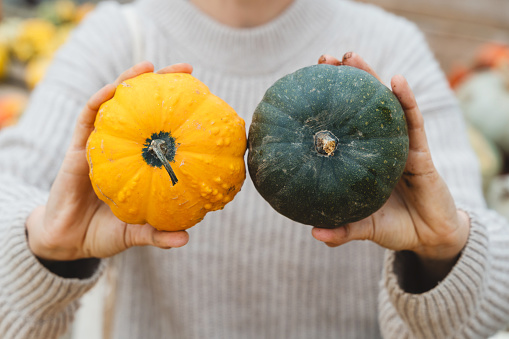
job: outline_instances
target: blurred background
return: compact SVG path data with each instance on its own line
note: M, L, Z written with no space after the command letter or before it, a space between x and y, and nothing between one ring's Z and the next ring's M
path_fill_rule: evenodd
M336 0L341 1L356 1L378 5L389 11L415 22L425 34L454 91L463 110L468 125L470 141L480 161L484 191L488 205L509 219L509 0ZM20 116L32 90L41 79L56 50L65 42L70 33L95 6L99 0L0 0L0 129L16 123ZM83 303L73 327L64 339L103 339L103 328L108 326L107 319L104 315L105 303L109 294L107 283L103 280L92 291L83 298ZM509 333L501 332L496 338L509 338ZM131 0L119 0L126 3Z

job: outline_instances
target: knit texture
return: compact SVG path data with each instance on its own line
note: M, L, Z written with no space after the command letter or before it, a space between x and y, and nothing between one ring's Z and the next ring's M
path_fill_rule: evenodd
M134 38L118 3L102 2L76 31L58 54L46 77L33 94L28 108L19 124L0 133L0 311L0 338L56 339L70 325L80 297L92 287L104 270L104 261L91 278L67 279L53 274L32 255L27 245L24 228L25 220L34 207L44 204L69 142L76 118L87 98L134 63L133 56L139 54L159 68L178 62L188 62L194 66L193 74L233 107L249 126L252 113L268 87L279 78L299 68L316 63L321 54L328 53L339 57L348 51L356 51L375 69L386 84L394 74L404 74L413 89L425 118L428 139L436 166L446 181L459 207L469 212L472 229L467 245L455 267L438 286L423 294L413 294L404 290L400 283L410 270L396 253L384 250L369 242L353 242L337 248L329 248L311 237L311 227L297 224L278 214L258 195L249 177L237 197L221 211L209 213L201 223L190 230L190 244L178 249L164 250L149 247L131 248L114 259L117 276L112 339L199 338L381 338L485 338L509 323L509 226L505 220L486 209L483 199L477 161L469 146L462 117L445 78L421 34L413 24L373 6L338 0L297 0L273 22L255 28L234 29L218 23L201 13L190 2L181 0L139 0L134 5L141 27L141 39Z

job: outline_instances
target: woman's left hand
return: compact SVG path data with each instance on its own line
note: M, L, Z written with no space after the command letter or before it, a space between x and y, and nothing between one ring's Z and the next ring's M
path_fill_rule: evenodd
M447 274L467 242L470 228L469 217L464 211L458 210L445 182L438 173L433 163L426 137L423 119L412 91L407 82L400 74L392 77L391 88L403 107L407 121L409 138L409 155L403 175L389 199L381 209L365 219L334 229L313 228L312 233L314 237L332 247L338 246L353 240L370 240L386 248L397 251L407 250L414 252L425 266L433 267L438 275ZM321 57L318 63L353 66L368 72L380 80L376 74L363 59L354 53L346 53L341 62L328 54Z

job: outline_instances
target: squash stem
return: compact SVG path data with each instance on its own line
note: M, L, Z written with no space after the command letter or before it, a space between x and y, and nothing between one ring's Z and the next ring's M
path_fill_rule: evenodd
M329 131L319 131L314 135L315 147L316 151L320 154L328 157L333 156L337 146L338 140L334 134Z
M165 153L164 149L166 149L166 144L164 140L158 139L154 139L151 143L149 148L149 152L150 151L154 152L165 168L169 175L172 183L174 186L178 181L178 180L167 159L164 154Z

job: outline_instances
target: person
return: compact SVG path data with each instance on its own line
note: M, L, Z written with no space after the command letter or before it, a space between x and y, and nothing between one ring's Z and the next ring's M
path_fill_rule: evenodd
M486 338L505 326L509 319L509 226L506 220L485 207L477 161L468 144L462 115L447 82L417 26L371 5L335 0L138 0L130 5L102 2L60 50L42 83L36 88L20 123L0 133L0 337L5 338L58 338L70 325L81 298L97 281L109 264L117 270L111 338ZM357 67L372 73L392 89L404 108L409 130L410 153L403 177L387 203L369 218L335 229L321 229L295 223L275 212L259 195L248 177L237 197L221 211L209 213L201 223L187 231L160 232L148 225L125 225L94 194L88 176L85 146L100 104L113 96L116 86L124 80L146 72L190 72L233 107L249 126L251 115L266 90L277 78L317 62Z

